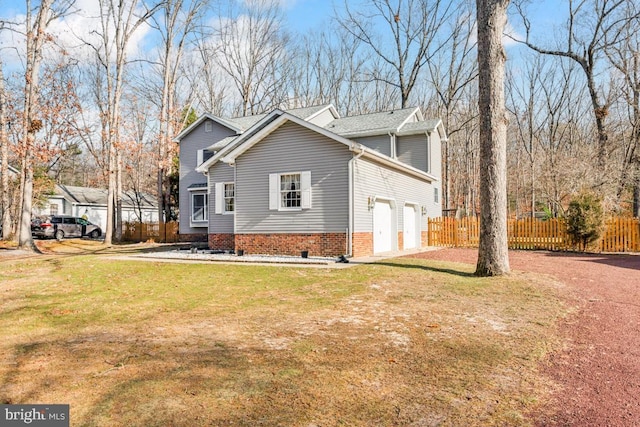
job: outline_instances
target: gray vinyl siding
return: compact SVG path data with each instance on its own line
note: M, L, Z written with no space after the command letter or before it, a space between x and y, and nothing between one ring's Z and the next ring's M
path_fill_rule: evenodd
M429 168L429 162L428 143L426 134L419 135L401 136L397 137L397 159L402 162L426 172L431 172Z
M385 134L385 135L372 136L370 137L354 138L353 140L369 148L377 151L390 157L391 153L390 136Z
M179 188L179 233L184 234L207 233L207 227L190 228L191 203L191 193L188 189L192 184L201 183L207 183L207 178L203 174L195 171L197 160L197 152L228 136L235 135L233 131L215 122L206 120L181 140L179 144L180 173ZM205 123L208 121L212 124L212 132L205 132Z
M344 232L348 226L348 161L352 156L347 146L292 122L287 122L236 159L236 233L303 233ZM312 208L299 211L283 211L269 210L269 173L293 173L311 171L312 199Z
M441 177L442 169L442 145L440 137L438 132L434 131L429 134L430 143L429 143L431 154L431 169L430 173L435 176Z
M430 165L431 170L428 172L437 177L441 177L442 169L441 139L438 132L434 131L429 134L429 147L431 156ZM435 205L436 211L441 213L443 208L442 203L443 202L442 185L441 180L433 183L434 188L437 188L438 194L438 203L434 203L434 190L431 190L431 203Z
M424 205L428 211L426 216L421 215L420 226L422 231L427 231L427 218L441 216L441 205L433 203L433 192L434 185L439 185L438 182L430 183L412 176L395 170L389 169L370 160L362 158L356 161L354 167L354 210L355 232L373 232L373 211L368 208L368 201L370 197L393 200L395 204L397 223L397 230L403 230L404 223L402 216L405 203L419 204L421 209Z
M215 234L226 233L234 233L234 214L216 214L215 211L216 196L215 191L215 183L228 183L234 181L234 168L226 163L218 162L209 169L209 199L208 213L209 223L209 233Z

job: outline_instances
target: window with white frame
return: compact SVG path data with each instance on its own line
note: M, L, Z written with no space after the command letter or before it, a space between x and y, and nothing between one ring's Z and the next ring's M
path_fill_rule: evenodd
M58 213L58 205L56 204L50 204L49 209L50 212L48 213L51 215L57 215Z
M311 172L308 171L304 172L291 172L279 174L269 174L269 206L270 210L299 210L311 208Z
M195 192L191 194L192 210L191 221L196 222L203 222L208 220L207 208L208 202L208 198L207 194L203 192L201 194L200 192L196 193Z
M205 132L210 133L208 132L212 132L212 127L213 129L212 122L210 121L206 121L205 124Z
M280 176L280 208L301 208L301 191L300 174L284 174Z
M235 208L235 183L224 183L224 212L234 212Z
M233 213L235 210L235 183L215 183L215 213L218 214Z
M439 203L439 189L436 187L434 187L434 203Z

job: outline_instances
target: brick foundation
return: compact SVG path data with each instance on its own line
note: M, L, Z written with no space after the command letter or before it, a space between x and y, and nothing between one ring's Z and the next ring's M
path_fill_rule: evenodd
M178 241L183 242L206 242L207 240L207 234L205 233L194 233L192 234L179 234L178 237Z
M428 241L429 235L428 231L421 231L421 248L425 248L428 247L429 243Z
M210 249L223 250L233 250L235 243L235 235L230 233L224 234L208 234L208 244Z
M243 250L247 254L290 255L299 256L302 251L308 251L309 256L325 256L329 257L342 255L346 253L346 233L318 233L316 234L235 234L235 250Z
M358 257L369 256L373 254L373 232L355 232L352 237L353 243L352 242L353 250L353 256Z

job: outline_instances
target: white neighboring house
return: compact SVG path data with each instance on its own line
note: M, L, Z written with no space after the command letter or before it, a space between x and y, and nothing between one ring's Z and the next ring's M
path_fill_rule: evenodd
M56 184L54 194L49 197L48 203L40 209L34 209L34 215L67 215L79 217L85 215L89 221L100 226L104 232L106 228L108 189L60 185ZM122 222L140 222L149 223L158 222L158 215L157 202L154 196L146 193L139 193L128 191L123 193Z

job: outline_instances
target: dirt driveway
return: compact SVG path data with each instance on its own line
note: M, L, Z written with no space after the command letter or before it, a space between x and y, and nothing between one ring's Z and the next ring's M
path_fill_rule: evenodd
M568 302L577 309L560 326L560 332L566 342L564 350L552 355L542 370L552 378L559 386L552 403L539 413L532 416L536 426L640 426L640 255L591 255L544 252L510 251L510 264L512 269L551 275L566 285ZM417 257L475 264L477 260L477 249L444 249L412 256Z

